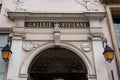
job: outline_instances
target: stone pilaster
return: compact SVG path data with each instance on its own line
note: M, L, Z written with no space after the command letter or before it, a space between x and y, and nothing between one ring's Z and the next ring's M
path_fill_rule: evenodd
M19 77L19 73L21 60L22 50L22 41L20 37L17 39L13 39L12 42L11 50L12 52L11 59L10 57L9 63L7 75L7 80L20 80L18 79Z
M100 25L100 20L92 19L88 20L90 21L90 30L92 42L93 48L93 53L95 64L97 79L98 80L109 80L109 78L107 68L106 62L103 55L104 49L103 50L102 38L103 36ZM89 79L92 80L94 79Z
M13 31L12 35L13 39L21 39L25 38L24 33L24 28L25 30L24 25L25 19L23 18L19 19L15 19L15 26L13 27Z
M24 35L24 19L17 19L19 20L15 20L16 25L14 26L12 30L13 30L11 34L10 35L12 38L12 44L11 49L12 53L11 57L9 61L8 71L7 76L7 80L19 80L19 72L20 68L22 54L23 52L22 53L23 49L22 46ZM21 80L26 80L24 79L20 79Z

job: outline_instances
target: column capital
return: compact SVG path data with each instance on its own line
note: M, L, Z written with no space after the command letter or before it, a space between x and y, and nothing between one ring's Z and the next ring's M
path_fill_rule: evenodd
M92 40L102 40L104 36L104 35L101 30L103 28L101 27L90 27L90 34L91 32L90 37Z
M92 40L99 41L101 41L103 39L104 35L103 33L91 33L89 38Z
M20 40L25 38L24 29L24 27L14 27L12 33L11 32L11 37L14 39Z

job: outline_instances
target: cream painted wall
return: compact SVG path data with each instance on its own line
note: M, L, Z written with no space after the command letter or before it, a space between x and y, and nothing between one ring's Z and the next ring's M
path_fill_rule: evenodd
M76 12L80 13L84 11L86 11L86 10L85 6L79 4L74 0L35 0L31 3L32 0L29 0L24 3L27 5L23 6L23 7L29 11L42 12L57 12L66 13L64 12L68 13L66 12L76 13Z
M21 11L27 10L25 11L29 12L46 13L78 13L89 12L86 7L87 6L84 6L74 0L20 0L22 4L18 5L16 5L20 2L16 2L19 0L3 0L2 7L1 13L0 16L0 28L6 28L4 27L8 28L15 27L15 22L13 20L9 20L7 14L8 11L12 11L12 12L16 11L17 7L18 9L20 8L25 9ZM107 19L106 18L100 21L101 22L99 27L102 27L102 31L108 39L109 39L108 44L110 44L110 46L112 46L109 35L108 33L109 33L107 22ZM98 11L92 11L95 12L102 12L106 11L104 9L104 5L103 5L98 1L96 1L96 6L98 9ZM107 63L108 70L114 69L114 72L117 72L116 67L114 62L110 63L112 64ZM11 79L12 79L14 75L15 76L18 76L19 68L20 67L16 65L15 66L17 66L17 73L15 72L12 74L7 77ZM22 42L20 42L14 41L15 44L12 45L18 46L17 45L21 47L22 46ZM63 39L66 40L71 37L64 35L63 37L63 34L61 38L65 38ZM46 37L53 40L53 35L49 36L50 35L47 35L44 37L48 36ZM80 37L81 36L77 36L77 37L73 35L74 39L79 39ZM13 64L10 68L12 69L8 72L13 72L11 71L15 68L14 67L11 67L13 66L15 65ZM115 78L117 79L114 80L118 80L117 77L117 73L113 73L115 74ZM22 53L21 49L17 50L18 51ZM17 55L18 57L18 55L16 52L13 56ZM111 76L110 72L109 71L109 76ZM14 58L15 57L10 58L13 59L14 62L14 60ZM2 0L0 0L1 3L2 1ZM16 63L16 64L21 65L17 63ZM112 80L111 77L109 78ZM17 44L20 43L20 45ZM98 43L94 44L97 45L97 44ZM15 52L14 49L13 51ZM26 36L28 36L27 34ZM86 36L85 38L87 38ZM96 47L95 45L94 47ZM13 48L15 48L14 46ZM20 53L19 55L21 55ZM20 60L20 58L18 59ZM18 62L20 63L20 61ZM12 64L13 62L11 62ZM80 0L77 0L78 1ZM84 0L81 0L82 1ZM30 37L31 39L31 36ZM32 38L33 40L33 37Z
M28 12L33 12L44 13L48 12L51 13L49 12L54 13L79 13L88 12L87 6L86 5L82 5L79 3L83 3L87 4L83 1L85 0L3 0L1 13L0 16L0 27L11 27L15 26L14 23L15 25L14 21L10 20L8 20L7 12L11 11L13 12L17 10L15 9L21 9L22 7L23 11L24 11L24 10ZM101 2L97 1L95 2L96 6L94 7L98 8L98 11L96 12L101 12L105 11L104 8L104 6L99 3ZM18 2L19 1L21 2ZM80 1L82 2L79 2Z

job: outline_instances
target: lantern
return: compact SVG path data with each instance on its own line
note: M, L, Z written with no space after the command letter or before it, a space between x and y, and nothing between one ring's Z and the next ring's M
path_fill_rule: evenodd
M106 47L105 46L103 54L106 60L106 61L111 62L113 60L114 54L114 50L111 49L111 46L110 48L107 44Z
M12 53L10 49L9 45L5 45L7 46L3 47L2 51L1 49L2 53L2 57L6 63L10 58Z

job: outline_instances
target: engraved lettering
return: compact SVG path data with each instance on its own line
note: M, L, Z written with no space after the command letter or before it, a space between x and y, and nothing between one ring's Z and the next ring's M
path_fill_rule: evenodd
M35 27L36 27L36 25L34 21L32 26Z
M69 23L67 23L68 26L66 27L71 27L71 24Z
M84 27L83 23L80 23L80 27L83 28Z
M30 27L32 27L32 23L30 21L27 26Z
M45 22L41 23L43 24L43 27L45 27Z
M61 27L65 27L65 25L66 24L62 23Z
M45 24L48 29L48 23L46 22Z
M75 26L73 26L75 29L76 26L75 25L75 21L73 25Z
M85 29L87 27L86 23L83 23Z
M59 26L62 28L84 28L89 27L89 26L88 22L59 22ZM25 27L30 27L43 28L52 28L55 23L56 22L25 22Z
M39 23L37 21L36 26L37 27L39 27Z
M79 27L80 25L77 21L76 23L76 27Z
M39 24L40 29L42 26L41 21Z
M49 24L49 29L51 27L51 23L49 21L48 26Z

